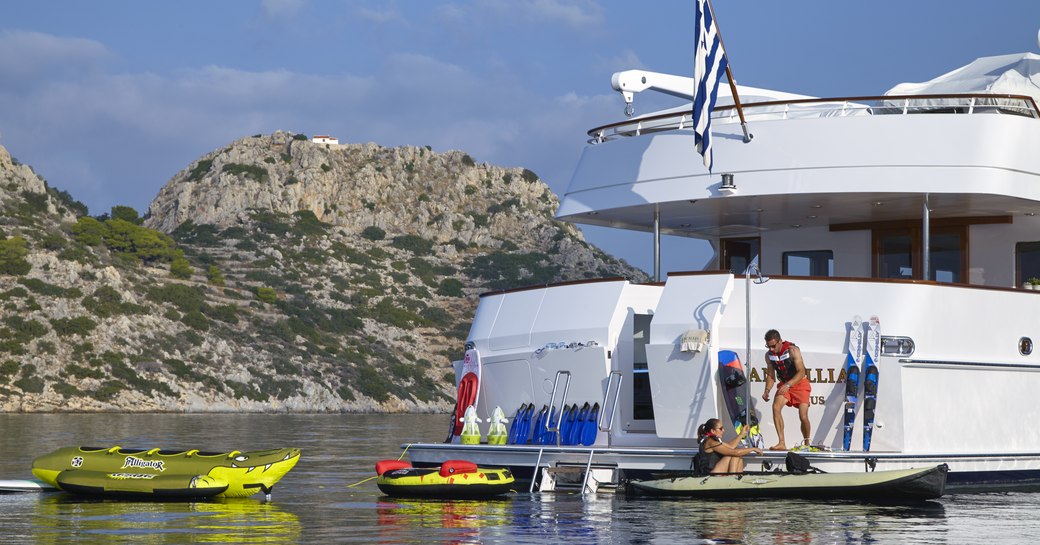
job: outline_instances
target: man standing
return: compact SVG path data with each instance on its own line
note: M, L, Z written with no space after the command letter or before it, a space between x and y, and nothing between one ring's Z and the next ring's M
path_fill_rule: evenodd
M808 416L811 388L807 375L800 349L792 343L783 340L777 330L771 329L764 335L768 351L766 355L766 383L762 399L768 402L773 384L779 380L772 408L774 423L779 439L777 444L768 450L787 450L784 429L784 423L781 411L785 405L798 408L803 439L801 444L806 446L810 444L811 427Z

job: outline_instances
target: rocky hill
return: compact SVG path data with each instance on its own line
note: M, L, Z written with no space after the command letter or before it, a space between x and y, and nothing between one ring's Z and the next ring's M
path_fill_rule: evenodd
M532 171L477 163L464 152L433 153L429 148L386 148L371 144L330 145L313 143L301 135L279 132L244 138L199 159L172 178L155 198L143 222L131 208L115 207L110 214L92 218L69 194L56 190L0 149L0 306L0 409L11 411L441 411L453 403L452 360L459 359L479 293L493 289L602 276L623 276L644 281L646 275L586 244L577 228L552 220L558 199Z

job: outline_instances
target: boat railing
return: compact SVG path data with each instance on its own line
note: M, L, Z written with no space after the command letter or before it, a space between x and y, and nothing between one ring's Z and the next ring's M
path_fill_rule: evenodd
M897 95L829 98L818 98L748 103L741 105L747 122L770 120L877 115L954 114L1005 114L1040 119L1040 110L1031 96L1021 95L983 93L979 94L953 94ZM623 137L630 137L664 131L692 130L692 110L674 110L660 114L640 117L594 128L588 131L590 145ZM712 113L712 122L716 124L741 123L735 105L717 106Z
M561 445L561 438L559 432L564 416L563 412L566 406L566 401L570 383L571 373L565 370L557 371L549 404L549 411L545 419L545 432L553 434L556 438L557 446ZM560 410L556 411L556 396L558 388L560 384L561 378L565 378L563 390L560 399ZM556 415L556 420L552 419L554 414Z
M608 378L608 382L603 401L599 421L597 424L600 431L609 433L612 429L616 409L623 379L623 374L619 371L612 371ZM611 386L616 383L612 400L610 398ZM608 410L607 400L611 400L610 409Z

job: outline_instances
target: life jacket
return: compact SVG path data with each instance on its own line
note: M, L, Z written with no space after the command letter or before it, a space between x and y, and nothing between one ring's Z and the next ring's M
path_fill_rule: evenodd
M779 381L786 382L792 379L797 372L796 366L791 358L790 347L797 346L788 341L784 341L778 352L770 350L767 355L769 359L772 363L775 371L778 376Z
M705 449L707 439L712 438L722 441L713 435L706 435L699 439L700 444L698 453L694 457L692 461L691 468L696 476L708 475L722 457L721 455L713 452L707 452Z

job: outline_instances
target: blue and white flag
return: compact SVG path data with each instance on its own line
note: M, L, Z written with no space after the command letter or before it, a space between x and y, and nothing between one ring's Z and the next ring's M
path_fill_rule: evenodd
M716 26L706 0L697 0L695 20L695 52L693 122L696 150L703 156L704 164L711 172L713 161L712 156L710 127L711 113L715 106L719 83L726 70L728 63Z

